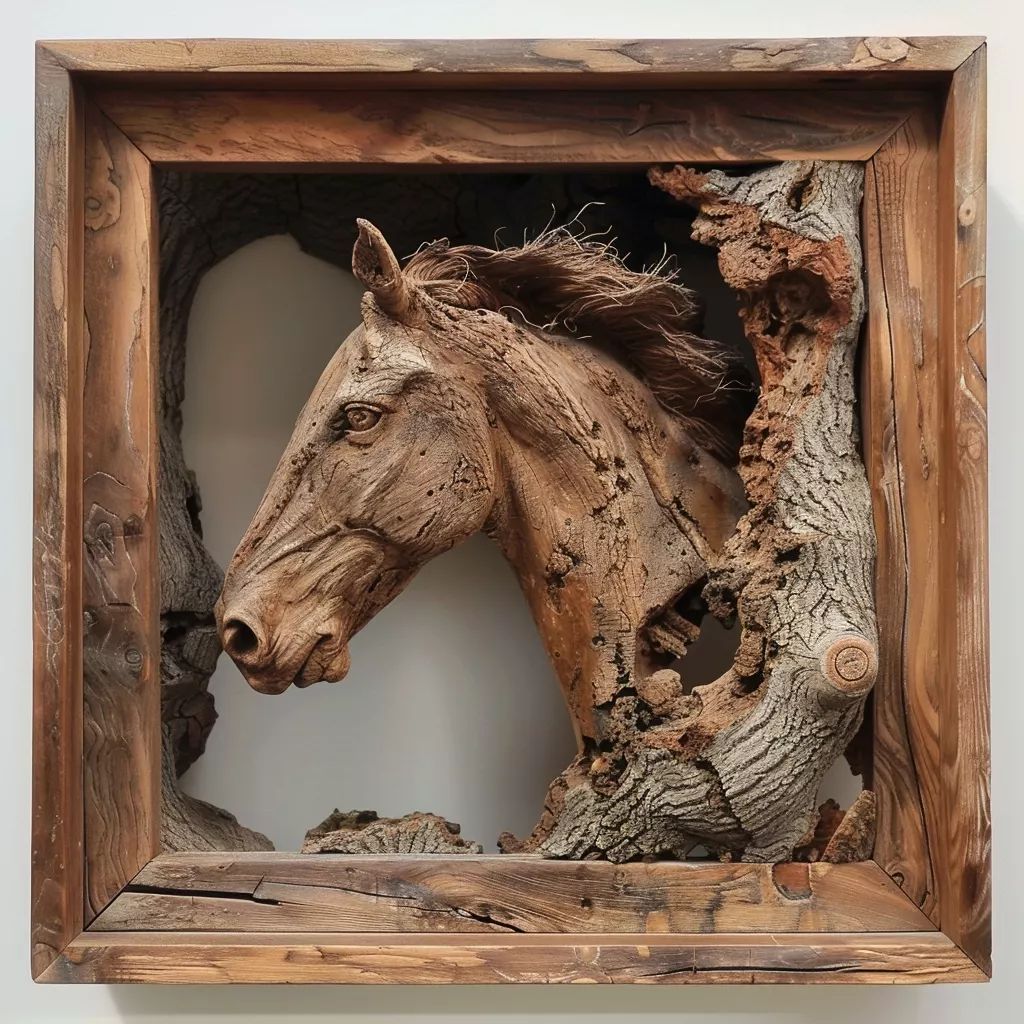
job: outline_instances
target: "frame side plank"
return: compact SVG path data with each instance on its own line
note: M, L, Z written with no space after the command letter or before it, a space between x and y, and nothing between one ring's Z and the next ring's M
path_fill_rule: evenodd
M80 105L68 74L43 51L36 53L36 167L33 605L33 667L32 878L31 882L32 972L37 977L81 930L83 875L81 786L82 704L81 679L81 367L82 237L80 218L82 177Z
M159 609L156 513L156 377L154 208L149 162L98 109L90 105L86 113L85 182L85 337L83 501L85 560L83 586L85 612L84 673L85 717L84 748L86 919L97 914L159 849L160 738L159 733Z
M866 176L865 225L869 303L865 374L868 402L864 423L878 543L876 599L880 629L880 669L874 697L874 786L879 800L875 860L937 924L937 875L947 868L940 841L942 809L939 748L939 702L937 666L943 632L940 569L941 547L941 373L937 316L936 229L937 134L932 112L923 111L906 122L869 163Z
M474 168L649 164L664 162L741 162L810 158L861 160L869 158L924 99L919 92L660 92L546 91L542 92L360 91L333 92L261 91L121 91L98 91L95 101L153 163L192 170L298 169L349 168L362 171L394 165Z
M985 79L986 53L982 47L955 73L942 123L940 206L944 351L949 361L944 375L949 387L943 451L949 463L946 479L947 572L943 589L958 627L945 632L951 649L942 663L946 671L941 708L941 767L946 804L944 845L949 851L949 868L942 889L942 929L988 974L991 970L991 842L990 805L987 466L987 437L985 336L986 130Z

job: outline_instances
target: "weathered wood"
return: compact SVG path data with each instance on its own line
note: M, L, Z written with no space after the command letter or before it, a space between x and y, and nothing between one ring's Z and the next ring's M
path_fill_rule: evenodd
M191 170L300 169L371 169L390 166L538 167L647 165L667 161L738 163L818 157L854 160L868 159L924 99L921 93L833 92L581 92L295 92L162 92L127 90L97 94L97 102L152 162Z
M893 229L879 230L868 362L880 318L894 319L890 356L913 359L894 373L868 371L873 395L899 388L900 415L878 421L894 435L903 429L911 492L931 475L941 486L941 501L925 495L928 513L938 509L946 524L931 553L953 552L942 558L939 579L919 573L933 527L918 509L910 511L913 565L885 553L881 562L912 574L894 670L909 662L914 689L883 691L892 665L883 634L880 697L890 718L878 750L900 740L901 729L911 745L911 758L888 757L889 782L876 780L882 814L888 814L877 848L895 876L943 925L957 931L976 964L944 936L571 936L477 934L453 948L449 936L347 938L342 946L323 933L253 936L161 933L85 935L47 970L50 959L81 924L79 578L82 512L74 482L80 480L81 343L73 311L80 304L80 222L66 215L80 191L80 128L69 80L53 61L84 62L106 70L85 70L83 81L120 87L146 81L139 54L176 52L157 73L162 84L189 79L192 89L214 79L231 88L433 84L449 89L463 83L428 68L446 44L379 44L369 72L342 77L312 69L328 55L367 53L366 44L326 44L303 64L302 47L309 44L237 43L74 44L41 49L37 252L33 970L43 980L689 980L815 981L985 980L979 964L988 965L986 638L981 559L984 557L979 109L983 54L966 64L944 116L940 167L926 110L883 146L877 166L868 165L869 193L881 196L869 223L906 201ZM812 47L832 53L833 41L741 45L753 67L792 67L800 78L782 70L730 71L722 63L685 75L703 44L668 44L681 63L669 72L661 56L629 70L593 72L585 51L599 50L594 62L622 65L622 51L607 44L568 44L545 70L516 78L514 57L502 67L494 61L515 42L472 50L479 62L464 73L480 89L504 84L541 88L555 79L575 87L941 85L975 48L978 41L857 40L844 70L810 70ZM172 719L184 724L173 752L187 760L210 725L207 706L200 715L180 700ZM925 441L925 457L949 452L953 460L915 464L922 409L945 426L935 450ZM969 581L954 615L922 615L923 592L947 588L934 602L950 600L959 576ZM218 258L202 219L189 237L201 260ZM803 879L789 867L775 869L776 884L791 892L803 892ZM939 879L914 859L917 842L930 841ZM652 678L643 692L662 707L673 689ZM882 429L866 431L866 450L895 447ZM197 58L236 55L240 63L204 68ZM902 466L885 454L889 489L898 485ZM938 800L924 801L913 794L935 777ZM189 680L186 664L180 693L205 675L205 657ZM290 67L252 63L259 55L289 58ZM956 636L957 614L970 620L963 636ZM960 794L964 792L969 823L961 823ZM924 674L938 667L933 693ZM881 512L906 511L888 500ZM479 948L502 950L481 960ZM917 405L906 400L912 390L921 396ZM893 792L912 794L904 806Z
M402 983L407 984L478 983L768 983L791 984L822 983L908 984L985 981L985 976L949 939L940 934L845 934L673 936L642 935L544 936L511 935L479 936L453 944L449 936L349 936L340 944L332 934L259 935L195 932L191 933L85 933L73 942L44 976L45 981L201 983Z
M85 349L83 455L84 752L84 801L87 919L100 911L159 849L159 644L156 563L157 528L155 502L157 465L156 416L155 254L149 251L156 230L149 162L99 110L89 104L85 114L84 277Z
M865 450L872 490L878 547L876 594L880 626L880 684L874 698L873 784L879 800L875 859L937 923L937 875L942 873L940 795L947 781L940 774L938 720L940 639L950 628L941 577L943 541L941 511L942 364L937 320L939 279L936 264L938 150L934 118L924 113L909 120L867 165L864 217L870 302L864 370Z
M344 87L372 84L382 87L523 87L525 80L534 85L584 87L594 82L617 88L666 86L674 88L733 87L845 87L853 79L888 87L904 78L940 82L942 74L952 72L984 41L977 37L849 37L825 39L623 40L264 40L260 39L88 40L49 41L42 44L63 67L101 77L171 83L230 86L291 84L294 88L343 87L336 76L344 73Z
M875 864L758 865L667 862L615 865L596 861L572 863L520 856L398 857L208 854L159 856L146 867L91 926L94 930L317 931L360 932L529 932L533 933L666 932L928 931L931 923Z
M80 931L83 923L82 785L81 594L80 558L82 531L81 495L82 291L82 245L81 104L68 74L40 49L36 66L35 311L33 534L33 723L31 901L33 977L38 976Z
M336 809L322 823L307 831L300 852L304 854L401 854L408 855L483 854L482 846L461 836L461 826L433 813L414 812L399 818L380 818L375 811L356 811L343 813Z
M944 509L956 509L945 517L943 593L947 599L943 617L953 616L957 629L944 629L939 640L946 646L939 665L944 677L940 695L940 769L943 780L942 836L936 840L944 852L945 869L938 875L942 930L986 972L991 973L991 852L989 710L987 432L985 339L986 145L986 53L981 47L957 70L948 96L940 136L939 242L942 254L940 330L952 405L944 422L941 446L946 463Z

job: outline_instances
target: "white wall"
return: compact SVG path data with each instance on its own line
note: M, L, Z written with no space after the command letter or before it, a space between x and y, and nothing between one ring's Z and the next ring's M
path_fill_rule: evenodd
M1024 428L1024 411L1017 392L1024 368L1015 321L1018 269L1024 240L1019 65L1020 18L1015 2L940 0L865 0L850 6L742 0L693 8L677 0L639 0L600 7L591 0L523 0L507 5L445 1L383 0L360 6L310 0L300 6L262 0L184 0L149 6L130 0L49 0L5 9L0 89L0 150L4 155L0 200L4 237L0 247L0 296L8 324L0 396L6 430L0 450L0 479L6 484L0 532L0 609L8 683L8 707L0 749L0 821L4 822L0 861L9 908L0 926L1 1018L18 1022L183 1021L386 1021L416 1018L554 1022L589 1019L714 1019L720 1024L795 1020L947 1022L979 1019L998 1022L1019 1019L1022 993L1015 972L1023 951L1024 912L1018 862L1022 841L1019 792L1021 703L1016 654L1023 560L1018 525L1024 493L1017 436ZM687 36L917 35L986 33L990 40L990 298L989 305L992 551L992 612L995 863L995 982L985 987L879 990L853 988L701 989L435 989L79 988L32 987L28 970L31 450L32 41L37 37L200 36L336 37L341 36ZM464 568L469 574L488 564L473 558Z

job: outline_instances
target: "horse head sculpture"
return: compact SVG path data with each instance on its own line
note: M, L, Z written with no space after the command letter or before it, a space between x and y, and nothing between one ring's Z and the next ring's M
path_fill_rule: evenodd
M434 243L401 266L377 228L360 220L352 270L366 288L359 325L339 348L305 406L258 510L231 562L216 612L223 645L253 687L268 694L346 676L349 638L403 589L423 564L480 530L495 538L516 572L563 687L581 748L602 738L601 710L622 690L667 663L664 622L678 599L706 577L708 558L730 533L744 506L742 489L732 467L750 398L749 380L737 355L694 334L700 318L696 297L664 275L629 271L609 247L554 230L521 247L499 250Z

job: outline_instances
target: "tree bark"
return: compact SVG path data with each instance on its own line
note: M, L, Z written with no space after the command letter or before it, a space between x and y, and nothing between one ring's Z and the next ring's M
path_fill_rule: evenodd
M868 487L859 449L853 370L863 306L858 218L863 172L855 163L784 163L742 177L682 168L651 171L652 183L698 208L692 237L718 249L721 273L735 293L761 376L761 394L746 428L739 469L750 507L711 567L703 595L709 611L726 622L738 614L742 638L732 669L718 681L685 694L675 673L664 669L636 683L640 704L621 700L621 724L609 749L580 759L551 786L545 818L524 844L505 836L503 849L536 849L548 856L621 860L667 853L684 857L698 842L723 855L753 861L786 861L812 834L818 818L815 802L822 776L855 736L878 667L872 583L874 538ZM864 816L854 851L870 851L870 816ZM653 729L643 715L653 711L661 719Z
M397 818L381 818L373 811L355 811L344 813L336 810L320 824L307 832L301 850L305 854L331 853L354 854L481 854L483 850L481 844L461 838L461 827L435 814L416 812Z

